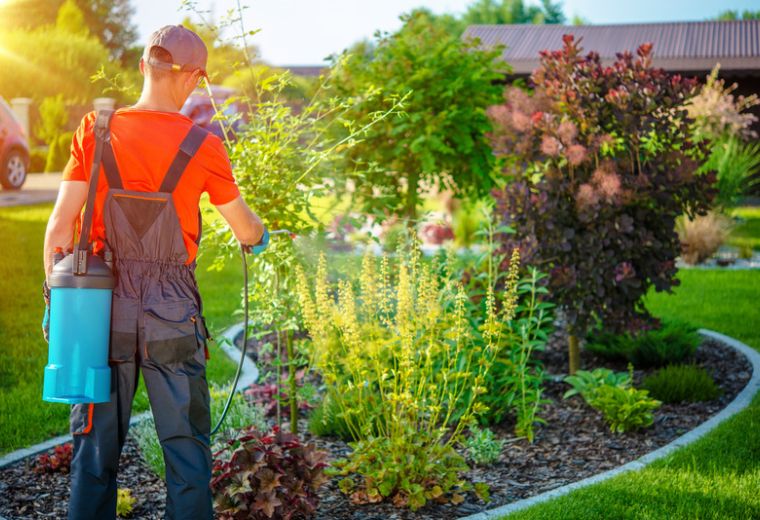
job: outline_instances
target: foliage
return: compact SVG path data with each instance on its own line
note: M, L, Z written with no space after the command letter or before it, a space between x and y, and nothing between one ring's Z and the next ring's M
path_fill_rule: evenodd
M70 102L90 103L93 98L101 94L104 84L99 81L94 83L90 81L90 76L102 66L108 74L114 74L119 66L109 60L108 50L95 38L84 34L73 34L55 27L45 27L29 31L16 28L3 32L3 51L0 55L0 69L7 72L0 75L0 92L5 98L22 97L30 97L36 99L59 95Z
M110 57L120 60L122 64L135 66L126 59L131 47L137 40L137 29L132 19L134 8L129 0L57 0L15 0L8 2L0 2L0 28L3 32L17 29L30 30L47 30L61 18L61 9L64 9L65 19L71 20L72 16L79 18L78 14L72 14L72 9L66 4L74 4L83 18L82 24L107 50ZM73 27L67 23L64 27ZM78 21L74 26L81 26Z
M505 24L561 24L565 22L565 17L562 11L561 3L548 0L541 0L541 5L526 5L524 0L502 0L498 2L494 0L478 0L468 6L462 18L465 25L478 24L500 25Z
M677 219L676 227L681 245L681 258L688 264L695 265L701 263L714 255L726 241L733 225L732 221L722 213L712 211L704 215L695 216L691 218L682 216Z
M156 432L155 421L151 418L141 421L131 428L140 451L141 456L150 469L158 476L165 479L165 465L162 448Z
M646 44L638 48L636 59L628 52L620 54L611 66L603 66L597 52L582 56L580 47L571 35L565 35L562 51L542 52L540 66L531 77L536 90L532 96L514 86L505 92L506 103L488 108L497 130L491 135L494 150L504 163L503 187L497 191L497 223L517 229L515 234L502 234L502 250L520 246L523 260L549 272L552 297L564 313L571 335L583 333L596 316L613 330L642 328L652 320L641 300L651 286L662 292L677 285L675 259L680 249L674 226L678 214L704 214L713 195L714 174L694 174L704 154L703 146L690 140L686 112L680 107L694 92L695 80L687 80L652 67L652 45Z
M664 320L659 328L633 333L614 334L597 329L590 332L587 337L586 349L602 357L613 360L625 359L637 366L646 367L657 367L680 363L692 357L700 343L701 339L695 327L685 322L677 320Z
M73 445L69 442L54 447L53 454L44 453L38 456L34 469L35 473L69 473L73 454Z
M713 170L717 172L717 184L718 194L715 200L715 204L719 209L724 210L736 207L741 196L760 186L760 179L757 175L760 170L760 142L744 142L736 137L730 137L714 142L710 154L702 169L707 170Z
M61 171L68 160L70 153L70 148L74 132L65 131L68 120L68 112L62 95L55 96L47 97L41 102L39 110L40 118L35 133L37 138L46 144L48 150L44 168L45 172Z
M347 422L335 398L330 397L327 393L323 398L322 402L310 413L308 425L309 431L314 435L322 437L335 436L343 440L348 441L353 439L350 427ZM346 396L346 399L354 399L356 397ZM377 427L372 429L377 432ZM354 390L355 394L359 390Z
M366 96L366 92L380 91L404 100L405 117L384 120L374 125L345 155L349 171L342 180L352 179L356 188L351 196L366 210L383 219L392 214L416 218L421 188L428 186L449 187L460 193L485 193L491 185L493 158L483 133L491 127L484 109L498 99L499 88L494 82L502 76L493 68L500 53L499 49L479 50L475 43L463 41L433 21L425 10L401 15L402 29L390 35L377 33L374 45L364 43L332 59L335 73L334 91L324 93L357 100L343 119L347 133L356 125L368 125L372 114L386 109L385 101L377 96Z
M493 432L487 428L482 429L472 425L469 430L471 434L464 440L463 444L467 450L469 458L476 464L482 466L488 466L499 460L505 441L495 438Z
M313 341L313 365L320 373L331 398L335 401L355 441L349 460L339 466L342 476L358 473L361 480L348 488L358 497L379 500L389 496L395 503L417 508L434 495L437 500L458 500L452 490L455 485L463 489L471 487L454 476L460 465L451 446L459 440L464 428L486 410L480 398L487 390L484 383L500 347L505 326L514 317L517 295L516 256L500 311L491 286L483 319L468 312L467 297L461 284L434 276L435 267L420 262L420 252L416 241L409 251L399 250L392 265L385 255L378 274L375 259L368 250L364 259L357 297L350 282L341 280L335 292L326 279L326 261L323 255L317 268L314 296L303 268L298 268L299 300L304 323ZM386 465L375 463L381 454ZM470 320L482 325L474 329Z
M705 83L696 95L689 99L684 105L692 122L691 127L695 138L713 141L719 141L726 138L736 138L745 139L757 136L751 127L757 120L757 116L747 112L751 108L760 104L760 97L756 94L748 96L735 96L733 93L739 85L735 84L726 87L725 79L718 78L719 65L716 65L706 79Z
M327 479L324 473L326 452L317 451L313 443L303 445L296 435L280 431L276 425L271 432L265 434L248 428L237 438L232 440L222 449L214 453L215 458L211 483L216 514L223 520L307 517L314 513L319 503L318 490Z
M475 244L479 233L485 230L487 226L488 213L485 205L485 201L464 199L454 213L452 225L453 229L455 244L461 247L470 247Z
M117 501L116 512L117 516L122 518L129 517L132 512L134 504L136 500L132 495L130 489L126 488L119 488L117 492Z
M86 25L83 12L76 4L73 0L66 0L61 6L58 11L56 21L56 27L66 32L74 34L89 34L89 30Z
M748 10L744 9L741 13L737 10L726 10L721 12L715 19L721 21L749 20L760 20L760 10L756 11Z
M616 373L609 369L605 368L597 368L591 371L579 370L574 374L564 378L564 382L571 385L573 387L564 393L563 398L566 399L576 395L581 395L587 401L591 401L595 396L597 391L603 386L613 386L623 388L631 387L632 381L630 374L626 372L622 372Z
M647 390L636 389L631 386L625 387L606 385L602 385L594 393L593 398L588 402L592 407L600 411L610 425L610 430L617 433L622 433L650 426L654 421L653 412L662 404L658 400L650 398Z
M717 398L722 392L713 379L704 368L693 365L670 365L659 370L654 374L645 376L641 385L655 398L667 403L708 401Z

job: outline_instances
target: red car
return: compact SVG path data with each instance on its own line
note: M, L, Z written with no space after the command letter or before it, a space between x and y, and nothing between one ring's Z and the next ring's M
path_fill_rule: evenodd
M14 115L11 109L2 97L0 97L0 184L4 189L13 190L20 189L26 180L30 158L27 138L23 128Z

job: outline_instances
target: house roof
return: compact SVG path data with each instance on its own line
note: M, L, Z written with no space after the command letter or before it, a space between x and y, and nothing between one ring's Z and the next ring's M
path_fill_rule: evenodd
M731 71L736 72L760 74L760 20L743 20L739 21L717 21L575 26L553 25L469 25L461 38L478 37L482 47L492 47L499 44L506 45L501 57L511 65L513 75L528 75L539 65L539 51L561 49L563 34L570 34L582 39L581 45L584 51L597 51L604 62L608 63L614 59L616 53L626 50L634 52L641 43L653 42L654 65L676 72L708 72L719 61L722 73Z

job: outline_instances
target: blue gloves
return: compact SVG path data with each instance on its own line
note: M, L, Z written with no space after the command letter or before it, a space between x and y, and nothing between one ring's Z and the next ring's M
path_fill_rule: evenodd
M43 298L45 302L45 310L43 315L42 328L43 336L46 342L49 342L49 336L50 314L50 290L47 284L46 279L43 283Z
M263 252L268 246L270 237L268 230L265 225L263 235L257 244L251 245L242 245L246 253L259 254Z

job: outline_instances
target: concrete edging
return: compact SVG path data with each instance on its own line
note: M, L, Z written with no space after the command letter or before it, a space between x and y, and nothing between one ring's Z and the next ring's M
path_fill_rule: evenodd
M7 467L20 461L25 458L44 452L58 445L72 440L71 433L59 436L29 447L17 450L0 457L0 469ZM243 324L237 324L225 330L220 336L225 340L218 343L223 352L236 363L240 360L240 350L234 346L234 339L242 332ZM246 355L237 388L238 392L253 383L258 378L259 372L255 364ZM131 417L129 426L133 426L151 417L151 411L145 411Z
M577 489L584 488L630 471L642 469L654 461L663 458L678 449L694 442L701 438L728 419L749 406L753 398L760 388L760 353L740 341L719 333L705 329L700 329L699 333L706 337L717 340L740 352L750 361L752 368L752 376L742 391L724 408L715 415L692 430L677 438L670 443L635 460L618 467L573 483L524 499L476 514L460 518L460 520L487 520L499 518L510 513L516 512L567 494Z

